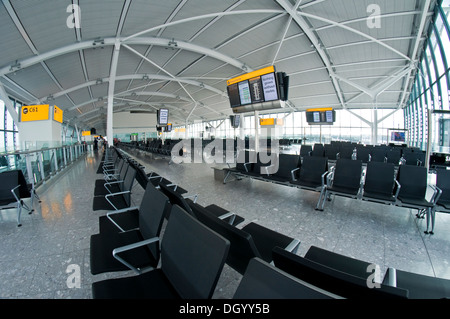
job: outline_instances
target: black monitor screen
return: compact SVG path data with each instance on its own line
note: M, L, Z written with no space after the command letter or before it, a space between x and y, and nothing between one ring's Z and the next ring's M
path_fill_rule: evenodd
M392 131L391 134L391 141L396 142L405 142L406 140L406 135L405 131Z
M231 126L234 128L238 128L240 124L240 116L238 115L231 115L230 118Z
M277 100L279 99L278 95L277 84L275 76L275 73L270 73L261 76L263 89L264 93L264 97L265 101L270 101Z
M243 81L238 83L239 94L241 103L241 105L250 104L251 102L251 97L249 83L248 81Z
M249 80L250 91L251 95L251 99L252 103L254 103L263 102L264 100L263 89L262 88L261 77L256 77Z
M235 84L229 85L227 88L230 101L231 107L235 107L240 106L240 99L239 94L238 85L236 82Z
M157 113L157 119L158 125L167 125L168 123L169 114L169 110L167 109L159 109Z

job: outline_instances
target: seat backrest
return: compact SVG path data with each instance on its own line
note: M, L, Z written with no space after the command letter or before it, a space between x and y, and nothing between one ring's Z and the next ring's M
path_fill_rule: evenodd
M253 167L253 163L256 163L257 159L257 153L253 151L249 151L245 150L239 152L236 160L236 169L245 172L248 170L249 172L252 171ZM245 168L245 163L252 163Z
M363 163L367 163L369 160L370 155L371 151L371 148L365 147L360 147L358 148L357 149L357 159L362 161Z
M241 274L243 274L248 266L248 262L254 257L261 257L250 234L224 221L207 211L207 209L198 204L191 204L192 209L196 218L208 227L229 240L230 242L230 249L227 260L227 264Z
M395 167L393 163L375 162L368 162L365 176L364 191L375 193L390 195L394 193L393 192L395 181Z
M273 175L284 178L288 181L292 180L291 173L292 170L299 167L300 163L300 157L299 155L289 154L279 154L278 157L278 168L277 172L273 174Z
M427 170L424 166L404 165L400 165L398 171L397 176L397 180L401 186L398 197L401 198L411 198L424 199L426 195L427 187Z
M334 187L343 187L352 189L356 189L360 187L360 183L362 171L362 160L353 160L340 158L336 162L336 166L334 171L333 184Z
M130 191L130 192L127 193L123 195L127 205L130 206L131 202L131 193L130 193L135 179L136 174L136 170L130 165L127 170L127 172L124 179L124 182L120 184L122 188L121 191Z
M337 158L337 154L339 153L339 149L337 146L329 144L325 144L324 146L325 150L325 154L324 156L328 158L330 160L336 160Z
M394 298L407 299L408 293L406 290L388 286L378 283L380 287L369 288L367 281L372 272L367 272L365 277L361 278L328 266L302 257L280 248L276 246L273 251L273 259L275 267L279 268L288 273L317 287L345 298L354 299L387 299Z
M312 154L310 155L314 156L323 157L324 155L324 148L323 144L319 143L315 143L313 147Z
M250 262L246 271L233 297L235 299L332 299L338 297L298 279L287 273L258 258L254 258Z
M440 200L450 200L450 170L442 169L437 169L436 172L436 186L442 190L442 193L440 197Z
M230 245L229 241L207 227L177 205L173 205L161 244L161 269L179 295L183 299L210 299L213 293L227 257Z
M382 147L374 147L371 153L371 161L378 162L385 162L386 156L386 148Z
M401 149L394 148L389 150L388 150L386 154L386 162L390 163L394 163L395 165L399 165L399 163L401 156Z
M0 205L5 205L15 201L15 198L11 191L12 189L18 185L19 185L19 181L18 170L14 170L10 171L5 171L1 173L0 174L0 200L1 204Z
M351 159L354 151L354 147L350 144L348 145L342 145L340 148L339 155L339 159Z
M149 183L144 192L139 210L139 230L145 240L146 239L160 236L163 222L166 215L171 207L168 197ZM157 242L148 246L155 259L158 260L159 256L159 242Z
M186 200L181 194L177 192L172 187L161 183L159 186L162 192L168 197L171 204L172 205L177 205L179 206L190 214L194 216L194 215L191 208ZM169 212L166 217L169 218L170 212Z
M303 181L310 182L318 184L318 185L322 183L322 176L328 169L328 158L324 157L314 157L305 157L302 162L300 170L298 180Z
M307 259L315 262L332 268L352 275L364 279L368 277L367 268L372 264L365 261L350 257L340 254L315 246L311 246L306 253L304 257Z
M300 156L302 157L306 156L310 156L310 154L312 151L312 146L310 145L302 145L300 149Z

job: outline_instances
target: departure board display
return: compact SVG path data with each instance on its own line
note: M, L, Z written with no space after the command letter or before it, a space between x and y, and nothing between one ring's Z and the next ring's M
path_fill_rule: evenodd
M335 111L330 108L324 108L320 109L308 109L306 112L306 119L308 123L308 124L312 125L316 124L321 125L332 125L335 121L336 118Z
M282 73L280 77L275 71L274 65L242 75L234 78L227 81L227 90L231 107L234 108L245 105L281 100L281 97L287 97L287 86L288 78L285 73ZM282 83L285 79L285 85L281 89ZM281 95L279 90L284 90Z

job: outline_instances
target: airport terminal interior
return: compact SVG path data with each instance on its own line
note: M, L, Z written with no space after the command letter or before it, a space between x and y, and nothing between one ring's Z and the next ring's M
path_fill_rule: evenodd
M100 299L104 298L199 299L441 299L450 297L450 59L450 0L107 0L2 0L0 7L0 299Z

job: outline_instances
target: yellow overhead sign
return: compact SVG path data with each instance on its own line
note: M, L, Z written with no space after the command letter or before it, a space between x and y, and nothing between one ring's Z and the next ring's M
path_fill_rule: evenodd
M91 132L89 131L82 131L82 136L90 136L91 134Z
M283 125L284 123L283 119L269 118L261 118L260 121L260 125L262 126L279 125Z
M63 110L62 110L55 105L54 107L53 116L53 120L58 121L56 122L62 123L63 121Z
M48 104L46 105L40 105L22 106L21 110L21 114L20 121L22 122L33 121L44 120L48 120L49 118L49 106Z
M316 108L312 109L308 109L305 111L310 112L319 111L317 112L324 111L331 111L334 109L330 108Z
M246 80L253 78L255 78L262 75L275 72L275 70L274 66L270 66L270 67L263 68L252 72L247 73L237 77L231 79L227 81L227 85L229 85Z

